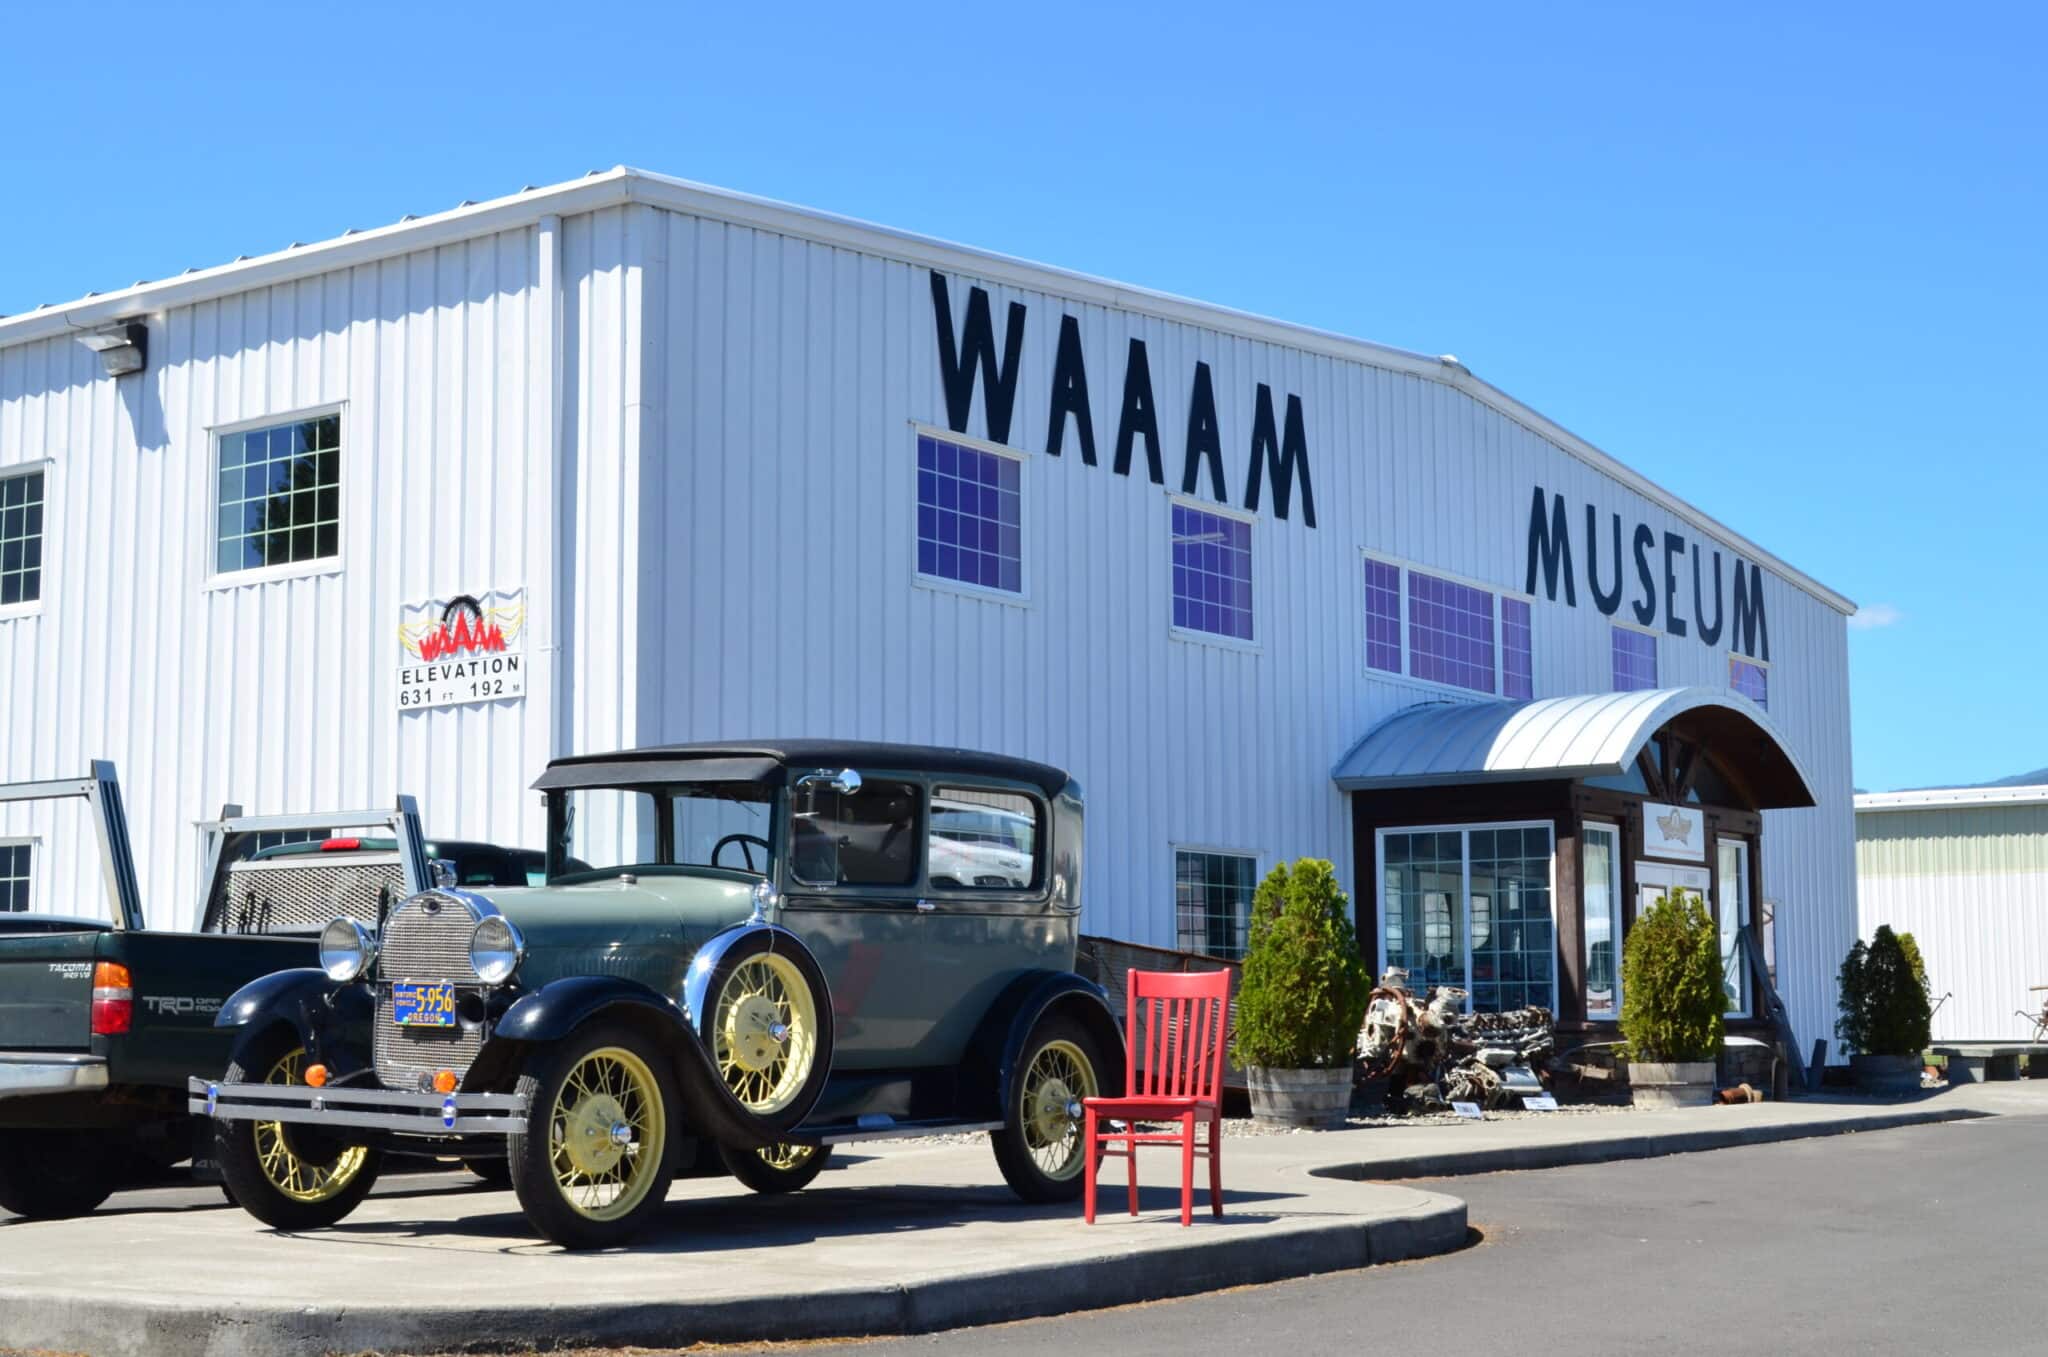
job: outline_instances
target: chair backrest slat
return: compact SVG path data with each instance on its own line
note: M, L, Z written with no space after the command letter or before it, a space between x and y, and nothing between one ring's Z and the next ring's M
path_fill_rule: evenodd
M1128 1065L1125 1090L1128 1096L1192 1098L1210 1100L1220 1097L1228 1044L1230 972L1226 970L1186 973L1133 971L1128 972L1126 1009Z

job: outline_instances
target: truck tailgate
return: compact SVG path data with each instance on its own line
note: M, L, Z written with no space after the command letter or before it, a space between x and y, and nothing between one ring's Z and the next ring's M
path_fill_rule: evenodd
M286 936L125 931L109 934L101 957L122 962L131 974L134 999L133 1026L129 1034L104 1041L114 1083L178 1086L189 1076L217 1076L224 1071L236 1030L216 1028L213 1020L228 997L247 982L275 971L317 964L317 939L308 935Z
M0 1051L56 1051L83 1052L91 1050L90 1019L94 966L100 942L111 935L103 929L85 929L75 932L42 932L0 935Z

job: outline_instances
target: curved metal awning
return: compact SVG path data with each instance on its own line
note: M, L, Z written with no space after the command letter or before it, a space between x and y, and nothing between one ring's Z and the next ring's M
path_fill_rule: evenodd
M1692 687L1562 697L1523 702L1430 702L1403 709L1376 725L1337 763L1332 777L1346 790L1588 778L1626 773L1651 738L1668 725L1706 742L1755 796L1759 810L1816 805L1812 780L1760 708L1738 695L1710 688Z

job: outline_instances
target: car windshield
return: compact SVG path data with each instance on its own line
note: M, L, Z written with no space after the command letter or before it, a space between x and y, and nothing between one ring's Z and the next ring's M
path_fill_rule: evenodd
M630 788L578 788L563 793L566 824L559 879L592 874L704 867L714 867L763 875L772 874L773 789L744 783L706 783Z

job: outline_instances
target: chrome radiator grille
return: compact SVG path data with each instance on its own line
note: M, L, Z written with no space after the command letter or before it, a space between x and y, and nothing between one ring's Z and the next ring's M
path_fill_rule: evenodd
M477 919L468 906L457 900L430 892L408 899L393 910L382 931L377 969L381 980L474 983L476 979L469 960L469 945Z
M449 1068L462 1075L476 1059L484 1040L483 1028L398 1026L395 1021L390 986L382 984L379 988L374 1026L373 1057L378 1078L388 1088L411 1090L418 1086L419 1076Z
M406 900L392 911L380 935L376 1016L374 1022L373 1057L378 1077L388 1088L415 1089L420 1075L448 1068L463 1074L476 1057L484 1040L483 1028L400 1026L395 1022L391 983L397 981L434 982L451 981L467 990L478 986L467 953L477 917L465 903L430 891Z
M327 856L313 861L297 858L239 862L229 869L219 918L221 931L246 934L318 929L335 917L350 916L374 923L384 900L402 896L402 867L395 856Z

